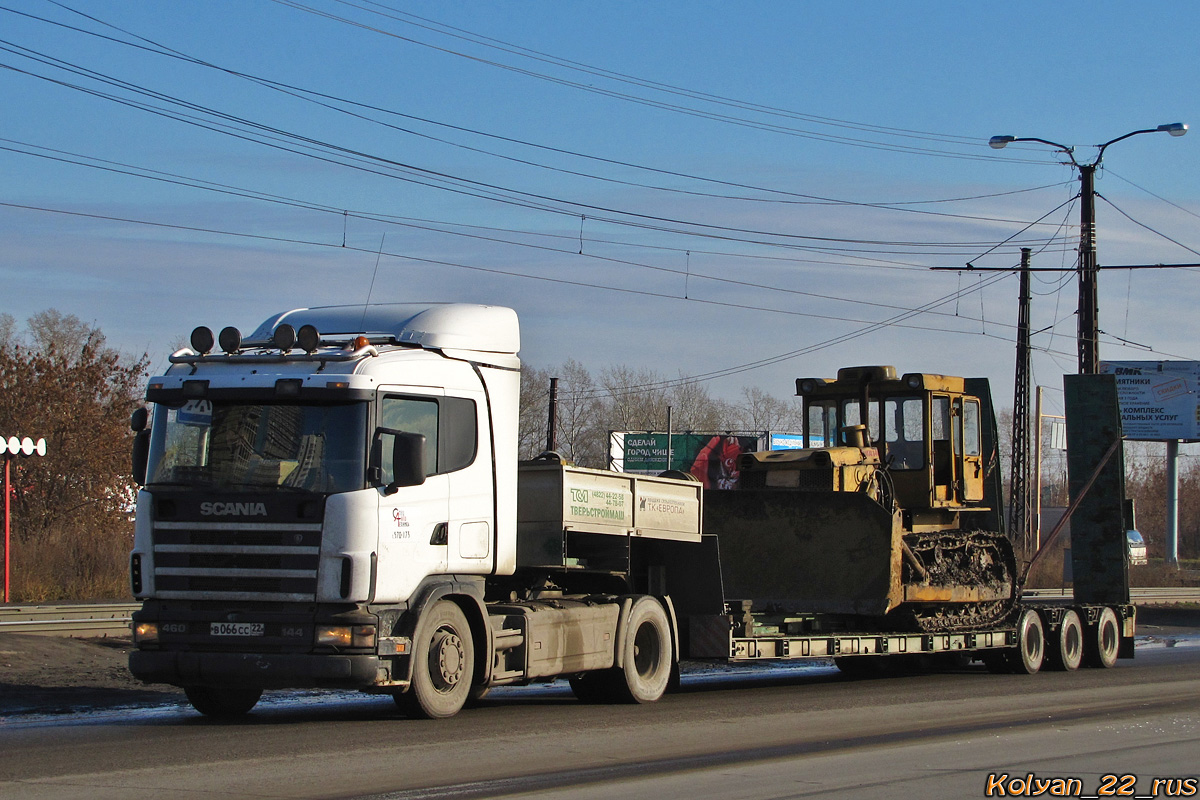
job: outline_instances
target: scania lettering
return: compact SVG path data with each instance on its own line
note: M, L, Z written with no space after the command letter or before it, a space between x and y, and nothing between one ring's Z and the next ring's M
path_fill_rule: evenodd
M266 516L267 512L264 503L216 503L206 502L200 504L200 514L206 516L225 516L229 515L244 516Z

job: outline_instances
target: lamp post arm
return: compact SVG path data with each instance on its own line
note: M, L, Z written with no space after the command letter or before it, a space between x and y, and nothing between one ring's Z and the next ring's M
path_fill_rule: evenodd
M1073 165L1079 166L1074 157L1074 147L1067 146L1059 143L1044 139L1035 137L1020 137L1012 139L1015 142L1036 142L1049 145L1066 154L1070 159Z
M1133 131L1108 141L1098 146L1098 154L1093 165L1098 165L1102 159L1104 151L1110 145L1139 134L1152 133L1159 132L1160 129L1146 129Z

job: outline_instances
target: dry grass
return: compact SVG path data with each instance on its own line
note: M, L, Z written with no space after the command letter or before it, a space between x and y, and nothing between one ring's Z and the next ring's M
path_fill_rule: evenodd
M14 541L11 565L11 593L13 602L30 603L79 602L101 600L128 599L128 555L132 545L132 523L127 530L103 532L79 528L60 527L46 532L35 540Z
M1178 567L1169 567L1160 560L1151 560L1148 565L1130 567L1129 574L1130 587L1177 587L1200 586L1200 573L1195 562L1181 562ZM1044 554L1031 569L1026 582L1026 588L1037 589L1049 589L1072 588L1072 582L1062 580L1064 551L1061 547Z
M1046 552L1038 559L1031 569L1025 583L1025 588L1038 589L1049 589L1070 588L1073 584L1063 581L1064 548L1059 547Z

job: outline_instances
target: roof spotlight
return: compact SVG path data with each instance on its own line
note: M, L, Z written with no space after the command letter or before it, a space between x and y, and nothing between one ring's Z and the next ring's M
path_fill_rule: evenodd
M228 354L236 354L240 351L242 339L241 332L235 327L229 326L222 329L219 335L219 342L224 352Z
M285 354L289 351L296 345L296 332L292 325L286 323L282 323L275 328L272 338L273 343Z
M212 330L205 326L198 326L191 332L190 341L192 349L201 355L207 355L212 349L214 342Z
M301 349L310 355L316 351L320 343L320 335L316 327L310 324L307 324L302 326L296 334L298 343Z

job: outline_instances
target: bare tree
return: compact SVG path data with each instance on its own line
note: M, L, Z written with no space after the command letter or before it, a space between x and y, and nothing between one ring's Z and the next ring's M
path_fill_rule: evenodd
M559 370L558 417L557 415L560 452L578 465L598 468L605 466L607 437L601 419L602 405L597 395L597 388L591 375L583 365L573 359L566 362Z
M636 370L622 366L606 368L600 376L599 382L605 396L603 417L608 428L615 430L640 430L665 429L667 407L670 403L669 394L665 388L666 382L654 371L642 369Z
M518 454L521 459L531 459L545 449L548 413L548 395L549 373L526 364L522 364L521 375Z
M743 401L733 408L737 428L742 430L757 431L782 431L798 433L802 431L802 405L795 397L788 401L784 401L756 387L745 387L742 391Z
M680 380L671 387L667 401L672 410L673 426L676 430L712 431L729 429L734 416L734 409L723 401L712 398L705 385L692 381L681 375Z

